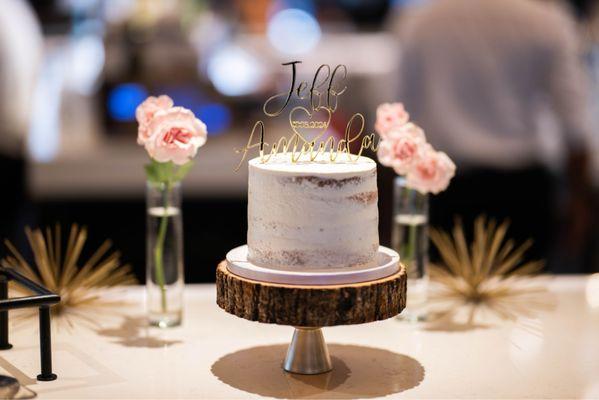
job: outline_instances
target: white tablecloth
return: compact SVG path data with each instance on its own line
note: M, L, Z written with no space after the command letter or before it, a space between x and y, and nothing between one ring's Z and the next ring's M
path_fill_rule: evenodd
M409 398L599 398L599 276L547 278L544 282L549 291L543 295L550 308L520 317L516 322L496 320L468 325L450 324L430 326L409 324L395 319L365 325L332 327L324 330L335 368L332 373L318 376L302 376L285 374L280 367L293 330L289 327L261 324L243 320L227 314L215 305L215 285L187 285L184 326L168 330L144 327L143 287L111 291L109 297L124 302L116 306L81 311L81 315L53 321L54 369L60 378L53 382L36 382L39 366L37 319L21 320L11 311L10 341L15 348L0 353L0 368L39 394L40 398L80 399L121 398L245 398L267 397L342 398L367 398L387 395Z

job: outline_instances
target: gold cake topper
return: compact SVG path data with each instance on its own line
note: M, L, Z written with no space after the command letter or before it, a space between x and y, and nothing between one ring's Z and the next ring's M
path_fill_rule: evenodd
M267 163L273 155L280 153L289 154L291 162L296 162L304 155L309 155L310 161L314 161L320 154L329 153L329 162L335 162L340 154L346 154L348 159L353 162L357 161L365 149L377 150L378 142L374 133L363 134L365 123L364 116L360 113L354 113L347 123L343 138L338 140L332 136L324 139L331 122L332 116L338 108L340 96L346 92L347 86L343 84L347 76L347 67L341 64L332 69L329 65L323 64L318 67L310 84L306 81L302 81L296 86L297 65L302 61L294 61L281 64L285 66L291 66L291 83L288 91L276 94L268 98L263 106L263 111L266 116L271 118L280 116L294 98L301 101L308 101L308 105L299 105L292 107L288 114L289 124L292 132L290 136L283 136L273 143L265 142L265 126L262 120L257 121L252 129L245 147L235 151L243 155L236 169L237 171L252 149L258 148L261 163ZM360 150L355 154L351 154L351 146L353 142L360 143ZM282 103L279 107L276 103Z

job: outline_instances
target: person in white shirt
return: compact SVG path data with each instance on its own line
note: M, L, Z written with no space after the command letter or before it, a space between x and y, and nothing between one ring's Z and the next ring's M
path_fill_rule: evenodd
M453 223L453 214L461 215L468 224L480 213L500 219L511 218L513 226L512 233L519 241L531 237L536 241L532 256L547 257L552 255L556 225L556 191L560 186L560 178L568 167L576 167L575 179L570 181L570 205L578 203L587 186L586 155L587 144L593 132L589 112L586 76L579 50L579 43L574 20L554 3L536 0L436 0L403 15L398 25L401 49L399 101L404 102L413 120L424 128L430 142L437 148L446 152L458 165L458 174L446 192L432 198L431 223L447 227ZM580 204L571 207L568 240L569 251L575 253L576 242L582 241L587 230L588 210Z
M37 79L39 65L43 50L43 41L41 28L33 10L26 1L16 0L3 0L0 7L0 170L2 174L2 194L0 198L0 209L2 213L0 220L0 240L9 237L13 240L17 232L22 233L23 225L19 219L23 217L27 200L25 178L26 173L25 160L25 142L32 117L31 111L35 86Z

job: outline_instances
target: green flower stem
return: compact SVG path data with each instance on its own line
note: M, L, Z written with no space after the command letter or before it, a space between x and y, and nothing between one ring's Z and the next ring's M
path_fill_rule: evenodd
M164 271L164 259L163 255L165 238L168 224L168 210L169 206L168 197L172 185L167 180L163 193L163 202L164 212L161 218L158 235L154 250L156 283L159 285L161 294L161 306L163 314L167 312L167 306L166 289Z
M416 261L416 234L417 226L412 224L410 225L409 226L409 234L408 245L409 253L408 258L410 261L410 266L412 270L414 269Z

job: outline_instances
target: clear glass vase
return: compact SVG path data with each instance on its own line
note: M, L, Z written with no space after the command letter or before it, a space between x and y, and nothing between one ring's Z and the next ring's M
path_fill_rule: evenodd
M423 194L406 186L406 181L404 177L396 177L394 181L394 197L392 229L392 246L400 255L401 262L406 266L408 275L408 288L406 309L400 315L400 319L412 321L422 321L426 319L426 306L428 286L428 217L429 203L428 194Z
M181 204L181 188L180 183L170 184L148 182L146 188L147 221L146 250L146 299L149 325L164 327L180 326L182 319L184 279L183 270L183 240Z

